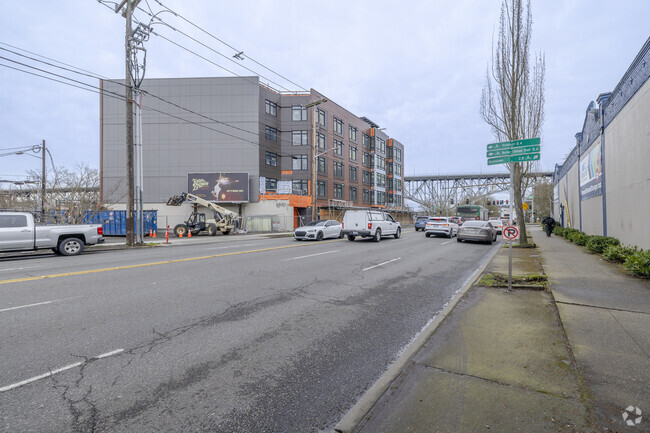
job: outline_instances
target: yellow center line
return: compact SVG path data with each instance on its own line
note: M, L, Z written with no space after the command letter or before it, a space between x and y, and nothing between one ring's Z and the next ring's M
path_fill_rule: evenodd
M299 247L303 247L341 241L338 239L335 240L319 242L318 244L301 244L267 248L237 252L226 253L204 256L189 258L169 260L165 261L139 264L89 270L46 275L5 280L0 280L0 285L5 284L55 278L89 274L104 272L139 268L153 266L178 263L222 257L245 254Z

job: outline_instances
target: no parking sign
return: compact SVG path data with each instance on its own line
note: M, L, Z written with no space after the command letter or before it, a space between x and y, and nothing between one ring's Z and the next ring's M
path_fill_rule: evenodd
M514 226L506 226L503 230L503 237L509 240L512 240L518 237L519 233L517 228Z

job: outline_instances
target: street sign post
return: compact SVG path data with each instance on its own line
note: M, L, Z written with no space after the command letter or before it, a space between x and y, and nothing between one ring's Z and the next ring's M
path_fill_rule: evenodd
M504 237L509 240L513 240L514 239L518 236L519 232L517 228L513 226L508 226L504 228L503 229L503 237Z
M510 156L510 162L516 162L535 161L540 160L540 153L529 153L531 154L514 155Z

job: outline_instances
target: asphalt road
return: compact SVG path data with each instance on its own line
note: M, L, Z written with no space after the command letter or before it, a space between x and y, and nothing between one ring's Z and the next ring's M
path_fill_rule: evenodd
M34 256L0 260L0 430L11 432L109 432L315 432L332 427L398 356L400 352L470 278L498 245L457 243L455 239L426 238L422 232L407 231L400 239L306 242L297 242L290 238L216 237L176 246L114 251L93 250L76 257Z

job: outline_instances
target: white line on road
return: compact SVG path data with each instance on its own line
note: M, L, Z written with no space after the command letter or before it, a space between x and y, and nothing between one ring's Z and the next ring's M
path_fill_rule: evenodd
M299 259L312 257L327 254L334 253L340 251L338 250L332 250L334 251L329 251L320 253L303 256L285 259L281 261L286 261L295 260Z
M21 270L33 268L36 266L31 266L29 267L22 267L14 268L0 269L0 272L6 271Z
M448 244L454 241L448 241L446 242L445 242L439 245L442 245L440 246Z
M393 259L376 265L366 268L362 269L362 271L366 271L383 265L399 260L401 260L401 257L400 257Z
M24 380L23 381L8 385L0 388L0 392L8 391L45 378L53 376L55 374L80 366L88 361L81 361L76 363L71 364L52 370L47 373ZM124 349L118 349L113 351L102 354L90 359L89 361L100 359L115 355L120 353L124 351Z
M9 308L1 309L0 308L0 312L4 312L9 311L26 308L48 304L62 301L77 298L82 296L76 296L78 297L65 298L47 301L42 302L38 303L30 304L19 306Z

